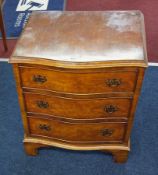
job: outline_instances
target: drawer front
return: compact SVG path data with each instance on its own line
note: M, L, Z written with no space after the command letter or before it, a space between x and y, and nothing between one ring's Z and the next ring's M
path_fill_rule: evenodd
M42 114L46 114L63 117L65 118L84 119L106 118L111 117L128 117L128 114L130 110L131 103L131 99L125 98L109 98L89 99L80 99L66 98L58 96L53 96L43 95L30 93L26 93L24 94L27 112L37 113Z
M41 136L68 142L85 143L93 143L118 142L122 142L124 137L126 127L126 123L73 123L63 122L59 120L53 120L40 118L32 117L28 117L28 121L30 130L30 135L33 136Z
M66 93L79 93L83 94L96 93L120 92L130 92L134 91L137 77L136 69L134 69L134 68L129 71L125 71L117 70L113 71L95 72L85 72L84 70L80 71L83 73L78 73L71 71L72 72L64 71L58 71L45 69L20 67L21 76L22 82L22 87L35 88L49 90Z

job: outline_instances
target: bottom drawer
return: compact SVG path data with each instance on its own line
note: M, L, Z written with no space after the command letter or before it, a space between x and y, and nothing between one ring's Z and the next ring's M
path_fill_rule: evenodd
M81 143L102 143L113 142L111 143L117 142L121 143L123 140L126 128L126 124L125 122L121 122L95 123L89 123L91 122L85 123L75 123L64 122L60 120L49 119L33 117L28 117L28 121L29 125L30 133L31 136L36 136L47 137L52 139L66 142Z

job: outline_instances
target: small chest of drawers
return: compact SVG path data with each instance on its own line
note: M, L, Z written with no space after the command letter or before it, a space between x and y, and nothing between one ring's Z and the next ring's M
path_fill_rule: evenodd
M145 70L147 63L145 41L143 17L140 11L108 11L106 12L39 12L33 13L19 40L15 50L10 60L13 65L24 128L24 145L26 153L30 155L37 155L37 148L51 146L75 150L100 150L112 153L116 162L126 162L130 146L130 135L135 112Z

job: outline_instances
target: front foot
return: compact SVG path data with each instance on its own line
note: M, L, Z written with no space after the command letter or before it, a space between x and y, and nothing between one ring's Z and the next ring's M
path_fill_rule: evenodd
M41 144L35 143L24 142L24 147L26 154L32 156L36 156L38 153L38 149L41 147L45 147L45 146Z
M107 153L107 152L112 154L113 156L114 162L119 163L125 163L127 161L128 157L128 156L129 151L127 150L102 150L102 151Z
M118 163L125 163L127 161L128 157L128 155L129 151L125 150L118 150L116 151L112 151L112 154L115 162Z

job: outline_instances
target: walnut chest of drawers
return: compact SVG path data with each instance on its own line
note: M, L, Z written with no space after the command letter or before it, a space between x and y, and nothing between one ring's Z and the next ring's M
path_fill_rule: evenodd
M111 152L116 162L126 162L130 146L130 135L137 103L147 62L145 40L143 15L138 11L117 11L95 12L53 12L36 12L32 14L27 25L24 30L12 55L10 61L13 65L25 134L24 137L24 147L27 154L36 156L38 148L42 147L51 146L75 150L99 150Z

